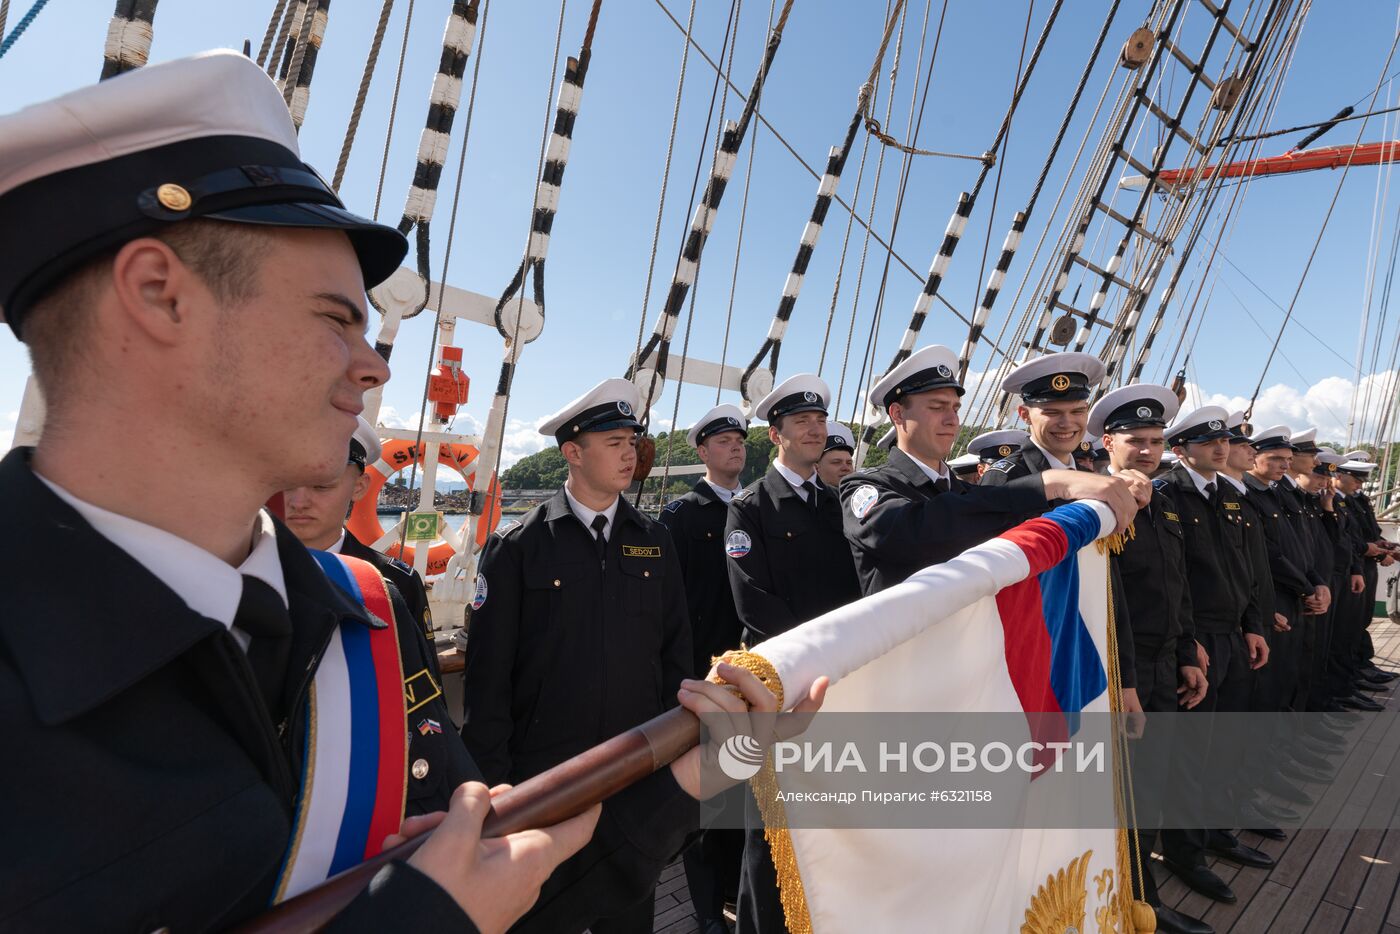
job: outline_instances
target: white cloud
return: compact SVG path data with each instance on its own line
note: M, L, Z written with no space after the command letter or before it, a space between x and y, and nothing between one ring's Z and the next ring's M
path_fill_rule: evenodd
M1353 443L1374 442L1383 408L1393 401L1386 398L1387 391L1393 391L1391 370L1362 378L1359 391L1349 378L1329 375L1303 390L1281 383L1266 387L1261 391L1252 413L1252 424L1261 427L1283 424L1295 430L1317 426L1319 441L1346 444L1349 436ZM1222 394L1202 393L1198 385L1187 383L1187 405L1216 404L1232 411L1246 408L1249 400L1245 397ZM1392 418L1391 436L1396 436L1398 427Z

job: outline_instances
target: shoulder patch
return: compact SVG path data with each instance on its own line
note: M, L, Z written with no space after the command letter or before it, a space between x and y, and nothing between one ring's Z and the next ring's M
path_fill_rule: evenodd
M753 487L749 487L739 491L731 498L731 502L736 501L742 501L748 498L753 492Z
M996 470L1007 473L1015 466L1015 462L1008 459L1002 459L992 464L987 468L990 470Z
M400 560L390 557L390 564L401 571L412 573L413 570L411 566Z
M684 500L680 498L677 498L666 505L663 509L664 512L675 513L683 506Z
M478 610L483 606L487 599L488 593L488 588L487 579L484 573L478 573L475 584L475 588L474 595L471 604L473 610Z
M751 552L752 541L749 535L741 530L734 530L727 538L725 544L725 552L728 557L736 559L742 558Z
M852 514L859 519L863 519L870 511L877 502L879 495L879 491L875 486L867 484L861 486L852 493L849 503Z
M503 538L508 536L513 532L521 528L523 524L520 520L512 519L498 525L493 534Z
M1162 477L1159 477L1151 481L1153 488L1159 491L1165 491L1168 486L1168 482L1166 478Z

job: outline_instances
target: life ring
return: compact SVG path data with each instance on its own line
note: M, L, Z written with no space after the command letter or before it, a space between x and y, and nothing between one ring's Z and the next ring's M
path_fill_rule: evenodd
M366 474L370 482L365 494L356 502L346 526L353 536L370 546L385 534L376 513L380 492L391 477L414 464L423 465L423 453L413 442L404 440L388 440L383 443L380 460L366 467ZM477 448L466 444L439 445L438 460L440 464L453 468L463 479L469 489L475 488ZM493 474L488 488L487 505L477 525L474 541L479 550L499 522L501 514L501 495L497 478ZM429 548L426 575L431 576L443 573L455 552L447 541L438 541ZM414 564L415 546L394 542L385 553L410 565Z

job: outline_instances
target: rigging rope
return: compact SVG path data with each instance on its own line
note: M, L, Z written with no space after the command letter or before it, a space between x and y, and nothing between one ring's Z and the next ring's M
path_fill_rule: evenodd
M99 80L104 80L127 71L144 66L148 60L153 33L153 22L158 0L118 0L109 26L104 48L104 62ZM0 23L0 33L4 29Z
M763 58L739 119L725 127L721 143L715 153L709 181L692 218L689 233L679 254L668 295L651 337L628 367L627 378L634 378L641 367L655 354L649 390L643 394L644 425L649 418L658 380L664 379L671 338L688 292L696 277L704 248L737 157L737 152L755 112L760 94L779 46L794 0L786 0L777 21L769 33Z
M857 394L853 402L852 423L856 409L860 412L860 439L855 454L863 460L863 449L875 440L876 425L880 422L880 413L872 413L868 406L862 404L870 386L875 381L874 364L883 316L883 307L887 292L891 258L886 254L878 287L871 327L867 337L867 345L862 357L862 370L857 382ZM916 120L914 112L914 101L920 97L918 78L931 9L931 2L927 2L920 36L920 43L916 60L915 81L911 89L910 114L906 132L912 142L917 143L928 98L946 16L948 3L944 0L925 78ZM889 236L892 244L901 219L914 153L905 151L902 165Z
M47 4L48 0L37 0L15 26L14 30L0 41L0 57L6 54L13 46L21 35L27 30L37 16Z
M309 101L310 85L318 55L324 38L330 0L317 0L308 15L310 20L309 30L305 32L291 59L287 78L284 83L284 98L288 104L294 125L299 133Z
M875 211L882 179L886 148L881 148L878 153L867 218L864 224L865 232L852 301L847 333L841 361L841 370L836 386L835 411L839 412L843 396L854 333L870 239L874 234L873 228ZM886 123L892 113L907 13L907 7L901 12L899 32L888 80L889 84L888 99L886 103Z
M856 112L849 123L842 145L829 149L826 171L820 179L814 206L799 239L799 245L788 276L784 284L777 309L765 340L744 371L740 384L741 394L746 400L750 400L749 381L762 363L765 356L769 357L767 371L776 375L781 343L804 282L807 269L819 238L833 197L838 185L857 130L874 89L873 83L868 81L860 87ZM893 12L887 17L882 40L871 72L877 72L905 0L896 0Z
M10 0L0 0L0 36L4 35L9 12Z
M774 126L760 110L755 110L754 115L803 169L815 180L819 180L821 175ZM664 0L653 0L656 5L676 29L687 36L687 44L698 52L702 60L713 70L719 73L723 71L694 39L686 31L665 5ZM880 247L891 252L895 261L915 278L922 279L918 271L876 233L872 232L871 236ZM939 295L938 299L951 312L966 324L968 319ZM848 212L854 211L838 194L832 200ZM743 98L742 92L731 82L726 80L726 84ZM854 220L868 230L866 222L856 216Z
M306 0L297 0L296 5L290 8L282 7L283 15L278 30L276 42L271 54L265 62L260 62L269 76L276 80L279 64L282 60L293 22L299 23L305 10Z
M1246 411L1246 419L1250 417L1255 403L1284 332L1291 318L1303 286L1306 280L1352 164L1350 156L1343 168L1334 193L1296 287L1283 321L1271 347ZM1382 74L1388 69L1393 58L1400 39L1400 31L1396 31L1396 39L1392 43ZM1378 82L1372 94L1372 105L1382 86L1382 82ZM1365 130L1366 121L1362 121L1356 139L1358 143Z
M372 78L377 66L377 62L394 0L384 0L381 11L348 123L346 132L332 181L332 187L338 191L345 174Z
M602 0L593 1L583 44L577 57L568 59L558 94L555 119L546 152L542 156L542 168L536 192L531 234L521 263L496 304L494 315L496 328L503 338L508 337L502 314L505 307L523 286L527 275L532 275L533 298L542 319L545 315L544 270L553 222L558 209L562 182L572 142L573 129L580 105L584 82L591 57L591 45Z
M746 166L744 189L741 205L734 260L732 267L731 282L725 317L725 325L719 362L720 379L716 380L716 405L721 400L723 388L723 374L727 361L727 354L731 332L733 311L737 292L737 279L741 258L753 169L757 156L757 145L760 137L756 135L749 150ZM736 42L731 44L725 77L726 81L724 102L721 109L723 114L729 91L728 79L732 71L734 53L737 46ZM776 6L776 0L771 0L767 26L770 30ZM670 444L668 445L666 475L669 475ZM689 356L683 349L683 357ZM741 1L737 8L743 9ZM678 385L677 396L680 390Z
M989 319L992 308L1001 290L1007 272L1018 248L1029 218L1033 211L1064 138L1117 13L1121 0L1114 0L1111 6L1061 122L1031 194L1026 204L1014 218L1003 245L1001 255L985 288L982 300L974 314L970 329L959 357L958 378L960 382L966 378L973 354ZM995 195L988 226L988 236L990 236L991 220L995 215Z
M639 360L650 301L655 265L659 249L659 240L669 182L669 175L674 152L679 113L687 71L689 54L692 43L690 36L693 29L697 0L691 0L687 23L684 29L685 40L678 75L678 79L658 201L658 206L636 337L633 360ZM726 87L732 87L726 76ZM709 137L707 132L702 139Z
M265 67L274 38L284 18L288 0L277 0L276 4L270 18L256 61L259 67ZM8 0L3 1L8 5Z

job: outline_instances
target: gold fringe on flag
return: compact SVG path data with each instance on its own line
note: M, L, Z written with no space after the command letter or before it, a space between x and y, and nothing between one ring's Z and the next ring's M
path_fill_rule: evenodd
M808 907L783 803L777 794L779 790L770 750L761 770L749 783L764 823L764 836L769 848L777 879L787 930L791 934L812 934L812 926ZM784 710L784 694L781 679L773 665L766 659L741 647L740 651L731 651L716 659L749 670L777 697L779 711Z

